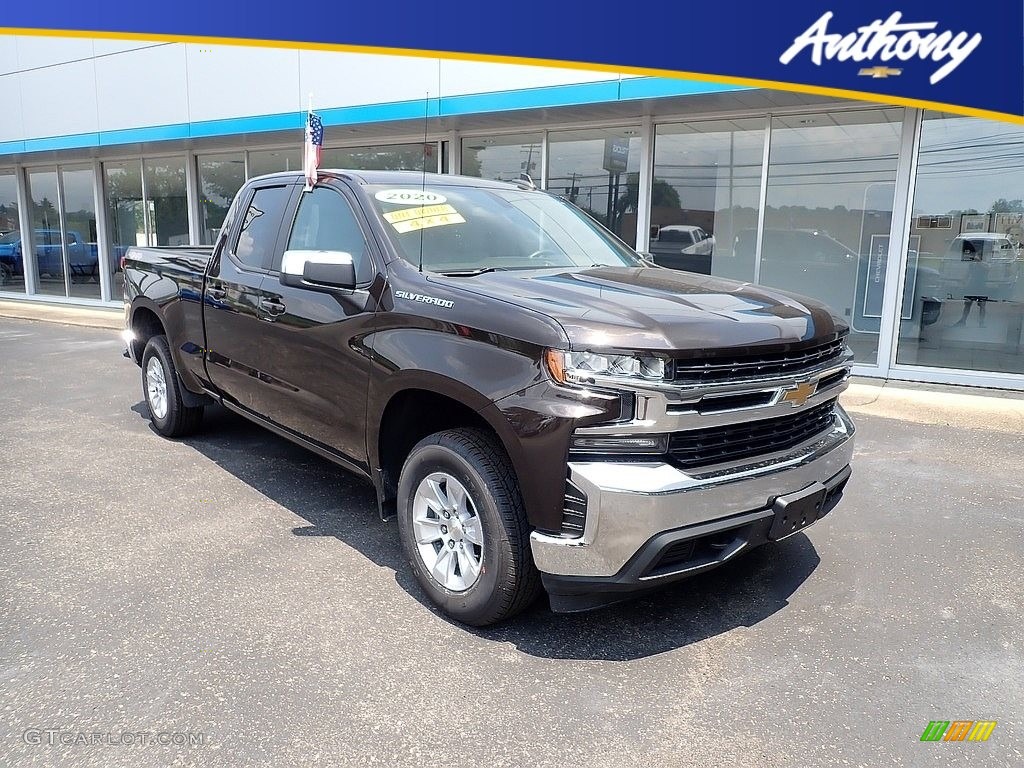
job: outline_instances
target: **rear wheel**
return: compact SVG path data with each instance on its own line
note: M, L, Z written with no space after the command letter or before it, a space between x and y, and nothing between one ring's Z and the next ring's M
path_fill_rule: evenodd
M481 627L510 617L527 606L539 592L539 575L531 559L528 527L511 464L494 437L477 429L454 429L431 435L413 447L403 467L398 488L398 522L403 548L420 585L446 614L465 623Z
M186 406L181 395L180 386L165 335L157 335L150 338L146 345L142 358L142 369L143 391L150 413L152 423L158 432L167 437L181 437L195 432L199 426L204 410L202 406L194 407Z

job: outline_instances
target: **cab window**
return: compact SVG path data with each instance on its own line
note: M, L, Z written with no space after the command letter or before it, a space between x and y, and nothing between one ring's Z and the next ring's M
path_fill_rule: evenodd
M231 253L236 260L245 266L257 269L269 269L272 262L278 234L291 191L287 186L257 188L244 212L238 235Z
M358 283L365 283L371 279L371 267L366 240L350 205L338 191L325 187L316 187L310 192L302 193L293 227L285 250L307 250L340 251L352 255Z

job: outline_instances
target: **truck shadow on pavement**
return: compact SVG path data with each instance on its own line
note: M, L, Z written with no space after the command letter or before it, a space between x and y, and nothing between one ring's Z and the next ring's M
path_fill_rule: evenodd
M479 629L448 622L486 642L510 643L525 653L543 658L624 661L638 659L681 648L737 628L755 625L788 605L788 600L821 562L811 541L800 533L781 543L759 548L711 572L682 581L645 596L584 614L553 615L543 594L526 612L496 627ZM446 621L426 597L410 571L401 550L394 521L380 522L372 486L329 462L222 408L208 408L202 433L183 441L231 474L310 524L292 529L295 536L333 537L353 548L379 566L394 570L397 583L413 598ZM147 407L141 402L131 409L148 419Z

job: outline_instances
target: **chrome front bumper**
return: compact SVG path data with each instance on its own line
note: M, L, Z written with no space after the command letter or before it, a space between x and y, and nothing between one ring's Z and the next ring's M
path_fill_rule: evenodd
M623 571L632 558L654 537L665 532L759 512L768 517L774 499L835 478L851 463L854 426L840 406L836 406L836 421L831 431L793 449L736 464L689 473L664 462L569 462L569 480L587 495L587 512L583 535L578 538L558 537L535 532L530 536L534 560L541 573L576 578L610 578Z

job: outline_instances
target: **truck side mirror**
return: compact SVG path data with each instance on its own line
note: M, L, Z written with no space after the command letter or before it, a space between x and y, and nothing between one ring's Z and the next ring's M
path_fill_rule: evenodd
M286 286L305 288L313 290L354 289L356 285L356 275L353 257L350 253L339 251L288 250L283 254L280 277L281 283Z

